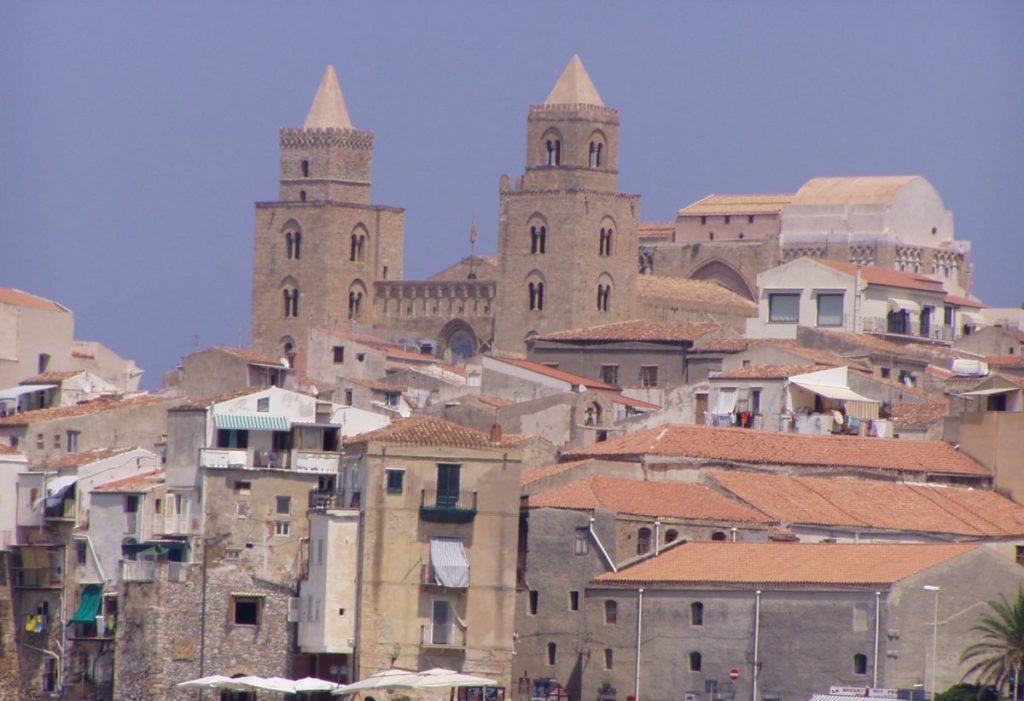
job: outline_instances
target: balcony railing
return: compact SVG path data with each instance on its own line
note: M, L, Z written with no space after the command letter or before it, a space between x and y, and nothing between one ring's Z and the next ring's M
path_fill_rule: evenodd
M473 520L477 512L477 491L472 491L421 490L421 498L420 515L423 520L435 522L460 523L467 523Z
M424 585L438 587L445 587L446 585L438 583L438 581L434 567L431 563L426 563L421 565L420 583ZM466 587L452 587L448 589L448 594L455 594L461 591L466 591Z
M12 582L14 587L23 588L58 588L62 586L62 567L16 567L12 569Z
M121 560L121 578L123 582L151 582L155 581L157 564L155 561L139 561Z
M62 499L56 504L52 506L46 506L44 513L45 518L51 520L74 520L76 517L76 500L71 497L66 499Z
M337 472L339 461L339 453L328 451L293 450L274 450L254 448L245 449L235 448L201 448L199 461L200 467L213 468L249 468L293 470L297 471L333 474Z
M429 624L421 626L421 644L426 647L436 647L452 649L464 649L466 645L466 630L458 627L453 623L445 624Z

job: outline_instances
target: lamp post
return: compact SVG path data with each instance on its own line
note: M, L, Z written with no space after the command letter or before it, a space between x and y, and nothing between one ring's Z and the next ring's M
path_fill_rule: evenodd
M938 599L940 590L940 586L928 585L924 585L923 590L934 593L933 626L932 655L930 680L931 698L934 699L936 694L936 690L935 686L936 682L937 654L937 637L938 615Z

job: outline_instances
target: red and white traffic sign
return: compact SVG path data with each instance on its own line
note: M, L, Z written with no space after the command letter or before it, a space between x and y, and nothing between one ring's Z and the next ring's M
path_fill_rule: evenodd
M740 673L737 668L732 668L729 672L729 678L734 681L738 680Z

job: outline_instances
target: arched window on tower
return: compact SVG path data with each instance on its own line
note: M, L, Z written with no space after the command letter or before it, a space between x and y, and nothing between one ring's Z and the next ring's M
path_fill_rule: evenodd
M601 166L602 154L602 144L598 142L590 142L589 161L589 167L593 168L597 168Z
M299 292L298 288L287 288L282 291L284 304L283 308L284 316L288 318L298 317L299 311Z
M611 285L603 285L599 284L597 290L597 309L600 311L607 312L609 308Z
M538 226L530 226L531 246L531 254L544 254L546 249L546 227L542 225Z
M547 157L546 164L549 166L556 166L560 165L560 139L550 138L546 140L546 151Z
M363 296L362 292L353 290L349 292L348 311L348 320L357 320L359 317L361 302Z
M294 244L292 232L286 232L285 236L286 242L286 259L293 259L294 248Z
M601 228L600 232L599 255L604 256L610 256L612 251L612 244L613 230L610 228Z
M543 310L544 284L543 282L531 282L528 284L529 302L529 310Z
M301 232L295 232L292 237L294 259L301 259L301 246L302 236Z

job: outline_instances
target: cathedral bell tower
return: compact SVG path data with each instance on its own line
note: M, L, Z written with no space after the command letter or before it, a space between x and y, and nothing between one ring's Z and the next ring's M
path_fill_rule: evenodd
M310 328L317 326L336 328L373 323L373 284L380 279L401 279L404 220L403 209L370 204L373 133L354 128L333 66L327 66L302 128L282 128L280 132L280 182L278 202L257 202L252 301L252 342L255 349L272 357L289 356L302 371Z
M495 347L504 351L523 352L527 336L622 321L633 317L637 269L639 196L617 192L619 129L618 111L605 106L578 56L573 56L543 104L530 107L527 128L527 160L525 172L514 185L510 176L502 176L500 188L499 237L499 279Z

